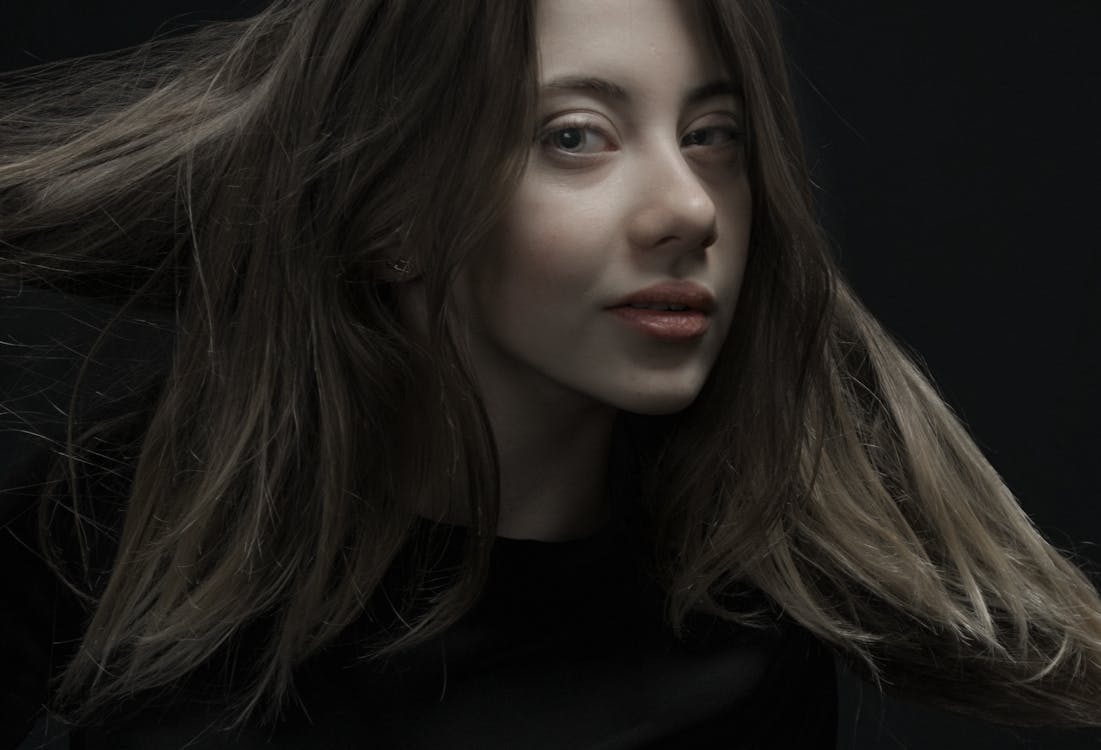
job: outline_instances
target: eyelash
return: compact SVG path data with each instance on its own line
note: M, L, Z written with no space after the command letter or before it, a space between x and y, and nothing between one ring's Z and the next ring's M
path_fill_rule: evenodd
M591 121L577 119L558 122L552 127L541 132L537 138L537 142L545 148L553 149L569 158L584 158L592 156L591 154L572 152L555 148L551 142L554 137L567 131L576 130L585 133L596 133L606 140L612 140L603 130L593 125ZM682 141L690 135L701 132L716 131L725 133L728 137L727 141L716 146L709 146L705 144L695 144L699 148L721 148L741 144L744 139L744 133L740 128L733 126L726 127L718 125L714 125L695 129L686 133ZM692 144L685 147L693 148Z

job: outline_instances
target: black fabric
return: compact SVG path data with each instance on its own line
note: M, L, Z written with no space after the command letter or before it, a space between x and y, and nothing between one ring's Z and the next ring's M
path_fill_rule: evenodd
M225 734L218 730L222 705L194 687L161 700L149 700L136 715L114 721L107 727L72 732L72 746L94 750L181 748L392 748L834 748L836 726L834 673L831 655L798 628L785 621L768 630L747 629L697 618L686 641L677 642L662 622L660 593L645 580L613 528L588 539L564 544L498 539L489 585L480 604L443 636L381 665L361 662L355 633L304 666L298 677L299 701L275 728L254 726Z

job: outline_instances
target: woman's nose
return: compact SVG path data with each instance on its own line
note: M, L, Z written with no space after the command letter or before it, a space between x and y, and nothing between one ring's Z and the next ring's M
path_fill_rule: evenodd
M633 246L644 249L694 250L710 246L716 239L716 206L700 177L686 160L679 149L669 149L648 156L639 164L637 201L631 216L628 233Z

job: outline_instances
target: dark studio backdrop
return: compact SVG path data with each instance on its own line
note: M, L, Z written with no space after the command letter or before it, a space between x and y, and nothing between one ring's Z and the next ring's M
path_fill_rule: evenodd
M1095 0L957 3L933 0L787 0L781 9L822 217L843 267L863 300L901 341L920 354L939 386L1048 539L1101 567L1101 427L1101 301L1101 248L1097 185L1101 169L1101 4ZM216 3L212 0L102 0L97 3L17 0L0 10L0 67L8 69L53 59L121 47L207 19L241 16L266 4L260 0ZM967 748L1101 748L1101 732L1058 732L1003 729L885 698L843 674L840 737L841 748Z

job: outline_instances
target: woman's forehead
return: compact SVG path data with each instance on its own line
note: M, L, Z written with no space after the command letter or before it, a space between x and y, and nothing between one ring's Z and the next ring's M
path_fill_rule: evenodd
M693 86L722 77L724 64L704 30L697 3L680 0L542 0L537 5L536 34L540 79L544 84L559 79L594 79L615 82L625 89L632 80L643 79L659 82L691 81Z

